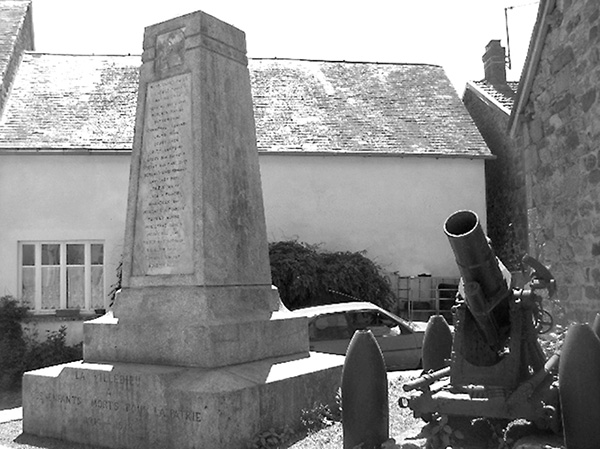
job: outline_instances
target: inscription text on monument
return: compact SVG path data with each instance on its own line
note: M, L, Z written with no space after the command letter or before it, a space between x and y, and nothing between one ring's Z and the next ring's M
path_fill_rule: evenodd
M77 420L82 420L87 427L116 427L120 430L151 425L156 425L160 422L166 422L170 425L176 424L183 425L192 425L202 422L205 414L199 409L188 406L173 407L168 405L158 397L149 396L142 402L135 399L139 397L138 390L148 386L142 386L141 375L115 374L103 372L90 372L76 371L71 381L76 385L82 383L96 385L92 394L86 393L90 388L78 389L78 394L71 394L40 391L34 397L36 407L46 407L48 413L60 411L76 410Z
M193 274L193 231L192 198L193 183L192 172L191 75L187 73L149 83L147 87L144 128L139 182L136 236L137 250L135 267L138 275Z

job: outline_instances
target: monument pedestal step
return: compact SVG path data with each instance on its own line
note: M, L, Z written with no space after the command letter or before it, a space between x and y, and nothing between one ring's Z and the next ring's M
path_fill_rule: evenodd
M307 354L309 349L307 318L294 315L288 311L277 311L263 316L240 316L238 320L221 320L217 319L201 321L201 317L194 317L191 313L179 321L167 319L160 315L151 315L136 322L123 323L110 312L101 317L84 323L84 360L91 362L111 363L115 362L152 364L208 368L245 363L252 361L303 353Z
M276 358L212 369L121 363L90 363L78 361L28 372L23 377L23 397L24 433L113 448L243 448L259 432L272 428L282 428L292 422L299 424L302 409L310 409L317 402L333 404L340 380L344 357L312 352L308 354Z

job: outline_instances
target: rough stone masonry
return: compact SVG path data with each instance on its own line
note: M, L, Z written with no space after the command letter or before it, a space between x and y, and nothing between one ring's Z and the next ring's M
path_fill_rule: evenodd
M558 281L558 297L570 320L590 321L600 309L600 158L598 153L600 141L600 107L598 85L600 74L600 4L595 0L554 0L549 4L553 7L545 19L546 29L539 61L517 136L517 151L522 153L525 170L529 236L529 252L549 267Z

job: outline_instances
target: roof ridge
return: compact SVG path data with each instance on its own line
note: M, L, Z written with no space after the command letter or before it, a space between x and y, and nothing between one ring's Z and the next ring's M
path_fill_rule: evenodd
M254 60L263 60L284 61L288 60L291 61L314 62L337 63L363 64L384 65L399 65L422 66L429 66L434 67L443 68L441 65L429 63L400 62L391 62L369 61L345 60L314 59L308 58L266 57L250 57L247 59Z
M82 53L56 53L52 52L32 51L25 51L24 54L38 55L55 56L72 56L95 57L141 57L141 53L139 54L132 54L130 53L126 54L92 53L88 54Z
M249 57L248 60L262 60L285 61L317 62L330 63L366 64L379 65L415 66L427 66L439 68L443 68L441 65L429 63L399 62L364 61L350 60L337 60L323 59L275 57ZM92 56L113 57L132 57L137 56L141 57L141 53L137 54L127 53L129 54L103 53L65 53L55 52L33 51L26 51L25 54L55 56L79 56L88 57Z

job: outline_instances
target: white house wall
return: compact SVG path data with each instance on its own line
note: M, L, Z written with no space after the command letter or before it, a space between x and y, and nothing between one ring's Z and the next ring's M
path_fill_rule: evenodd
M485 196L484 159L414 157L393 157L278 155L261 154L260 163L269 241L294 239L313 244L322 243L327 250L363 250L386 270L405 276L429 273L435 276L459 276L443 226L445 219L456 210L471 209L478 213L485 229Z
M320 243L328 250L366 250L367 254L387 270L404 275L428 273L438 276L458 276L450 248L442 229L443 221L457 209L471 209L477 212L485 224L484 161L458 158L273 155L260 153L260 163L269 241L293 239L314 244ZM127 155L27 155L1 155L0 160L0 208L2 228L0 235L0 294L19 296L18 241L52 241L103 240L105 244L105 291L115 282L115 268L120 258L124 231L130 159Z
M0 155L0 208L2 228L0 235L0 294L17 296L21 293L18 287L19 276L18 241L57 241L104 240L105 276L105 290L107 294L116 277L116 267L121 257L125 218L130 159L127 154L114 156L102 155L97 156L85 155Z

